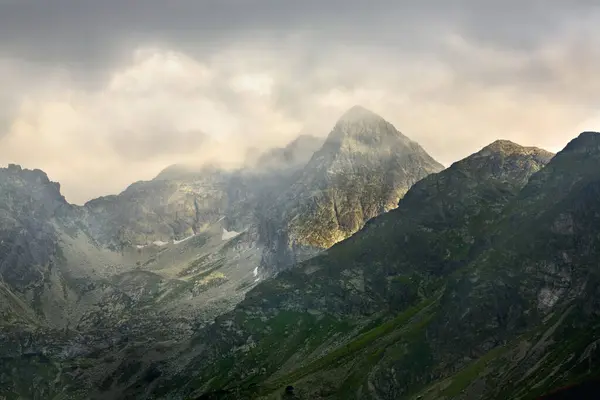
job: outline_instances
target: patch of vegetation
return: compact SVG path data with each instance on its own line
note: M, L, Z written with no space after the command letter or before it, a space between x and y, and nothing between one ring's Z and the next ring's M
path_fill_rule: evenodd
M220 254L224 255L228 252L232 250L235 250L236 246L240 245L241 244L246 240L248 235L247 232L243 232L228 241L223 245L219 251Z
M178 274L179 277L183 277L198 274L194 277L197 277L201 278L224 266L225 262L225 258L221 257L214 260L212 254L208 254L200 257L190 263L187 268L182 271Z
M243 282L236 287L236 291L241 291L253 285L254 282L250 280Z
M453 398L457 396L461 393L473 382L479 377L488 364L502 355L507 349L504 347L496 347L468 366L463 369L451 378L451 382L449 386L441 392L441 395Z
M127 363L121 366L120 371L121 373L118 382L123 384L124 383L128 382L134 375L138 373L142 366L141 362L138 361L130 363Z
M526 399L536 399L558 387L563 387L578 384L600 374L600 367L594 360L600 357L600 347L594 345L600 334L600 326L588 326L583 329L577 325L589 319L577 312L573 312L564 320L559 328L554 333L553 337L561 339L550 344L546 350L546 354L535 371L523 381L515 386L511 385L504 388L502 395L513 396L517 394ZM542 332L548 329L556 321L550 320L544 327ZM587 358L581 359L586 350L590 351Z
M157 261L156 257L152 257L148 259L148 260L141 264L142 268L143 267L147 266Z
M288 382L295 382L304 377L317 371L326 369L336 364L345 358L358 352L366 348L377 340L382 338L405 325L421 311L435 303L436 298L430 298L408 309L393 319L382 324L361 335L333 351L309 364L302 367L289 374L270 383L269 387L273 390ZM424 319L421 323L428 323L429 319ZM421 329L421 325L417 325L414 329Z

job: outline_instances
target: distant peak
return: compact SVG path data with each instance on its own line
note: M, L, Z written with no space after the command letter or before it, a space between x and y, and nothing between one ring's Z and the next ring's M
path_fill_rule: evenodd
M13 171L18 172L22 171L23 169L20 165L16 164L9 163L7 168L9 171Z
M322 139L316 136L308 134L301 134L298 136L286 145L285 148L291 148L300 147L306 145L313 145L311 144L322 142Z
M484 147L480 153L486 153L484 154L495 153L507 155L537 155L545 157L552 157L553 153L547 151L536 147L528 147L522 146L509 140L497 140L485 147Z
M360 112L367 113L373 113L365 107L357 104L357 105L352 106L351 108L347 110L347 113L362 113Z
M395 146L410 146L414 144L390 123L377 114L361 106L358 105L351 108L343 114L335 125L325 141L324 148L334 151L344 148L349 151L367 151L367 149L384 151L388 151Z
M596 131L583 131L579 136L579 138L586 137L600 137L600 132Z
M517 152L521 152L524 148L524 147L520 145L509 140L500 139L493 142L487 146L483 148L483 151L489 151L497 153L502 153L509 154Z
M318 137L311 134L303 133L301 134L300 134L294 139L293 139L290 143L298 141L308 141L312 140L319 139Z
M345 112L340 118L337 122L349 122L349 123L361 121L376 120L383 120L382 117L360 105L355 105Z
M60 192L60 183L51 181L46 173L39 169L28 169L16 164L8 164L7 168L0 168L0 187L7 182L22 182L17 186L22 187L24 182L28 185L32 185L38 188L44 188L43 192L60 201L66 203L65 199Z
M570 141L567 145L562 152L595 152L600 151L600 132L586 131L581 133L578 137Z
M270 170L274 171L277 169L289 171L290 168L298 168L305 165L319 148L323 145L325 139L308 134L301 134L283 147L277 147L271 148L259 154L257 158L248 164L253 166L261 170Z
M31 180L35 180L41 183L50 183L48 176L45 172L39 169L28 169L24 168L20 165L11 163L5 168L0 168L0 171L5 171L12 174L18 175L26 179Z
M224 170L214 163L207 163L200 166L196 165L182 164L174 164L167 167L160 172L153 180L182 180L202 177L203 176L210 176L219 174Z

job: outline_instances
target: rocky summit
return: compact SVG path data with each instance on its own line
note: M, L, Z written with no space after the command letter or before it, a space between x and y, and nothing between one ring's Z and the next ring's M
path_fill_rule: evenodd
M184 349L192 338L212 324L212 320L233 309L253 287L300 261L311 258L361 229L369 219L396 207L399 200L415 182L444 168L382 118L357 106L341 118L325 141L304 134L284 148L270 150L241 170L226 170L209 165L199 168L181 165L169 166L154 179L134 183L121 193L92 200L82 206L70 205L61 194L59 184L50 181L44 172L11 165L0 172L0 397L13 398L120 398L137 386L142 373L149 389L155 378L173 376L178 364L169 358Z
M443 166L430 157L417 143L412 141L381 117L359 106L355 106L346 112L338 121L320 149L316 152L291 185L277 196L263 219L262 235L265 239L266 251L263 257L263 265L267 268L275 267L278 271L314 255L349 237L363 227L371 218L395 208L398 202L413 184L430 174L441 171Z

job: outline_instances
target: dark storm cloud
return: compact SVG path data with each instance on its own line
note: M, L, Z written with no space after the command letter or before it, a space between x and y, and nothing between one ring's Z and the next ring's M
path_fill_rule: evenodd
M290 35L302 35L312 42L310 54L305 56L297 66L299 70L308 69L334 46L374 47L393 52L431 53L436 51L441 37L451 32L460 34L485 46L530 50L571 21L580 19L600 8L599 2L583 0L514 0L502 1L460 0L410 1L388 0L371 1L361 0L307 0L299 1L265 0L156 0L134 1L110 0L99 1L83 0L43 0L0 1L0 56L21 57L41 64L58 65L69 69L72 76L88 83L100 82L106 71L128 57L132 48L141 43L163 44L195 55L206 56L216 52L230 43L259 42L275 50L291 45L283 39Z
M321 45L329 43L369 44L394 48L412 48L416 51L425 43L446 30L461 30L470 36L489 43L514 46L533 45L560 24L561 19L584 12L595 4L590 1L492 1L458 0L416 1L310 0L299 1L259 0L249 1L239 0L161 1L157 0L135 1L108 0L102 1L67 1L63 0L41 1L0 2L0 49L11 54L17 54L42 61L66 63L71 66L101 66L114 57L118 57L126 44L145 40L164 41L204 52L216 51L220 44L235 40L254 40L258 37L276 42L283 35L299 32L309 33L319 38Z
M243 158L249 145L259 148L283 143L299 131L324 136L339 113L357 101L383 114L446 165L501 136L528 145L550 146L553 151L574 135L580 123L599 123L596 98L600 88L600 40L596 32L600 22L600 2L580 0L424 0L420 1L384 0L168 0L77 0L0 0L0 163L17 162L45 169L62 182L68 197L82 201L123 187L132 180L152 177L167 163L193 160Z

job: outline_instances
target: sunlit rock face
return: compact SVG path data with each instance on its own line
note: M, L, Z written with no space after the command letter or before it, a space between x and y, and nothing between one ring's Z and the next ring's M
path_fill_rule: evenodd
M363 227L368 220L397 206L398 202L413 184L430 174L441 171L443 166L430 157L416 142L410 140L383 118L360 106L355 106L346 112L338 121L320 149L316 152L289 188L279 195L265 217L262 232L267 248L263 260L263 268L277 271L291 266L349 237Z

